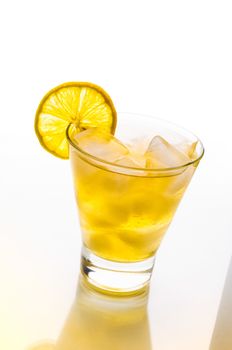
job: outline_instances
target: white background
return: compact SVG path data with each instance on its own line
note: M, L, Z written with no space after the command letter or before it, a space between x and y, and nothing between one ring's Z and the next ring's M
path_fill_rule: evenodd
M1 158L0 188L0 343L5 350L21 349L41 338L56 337L74 295L78 268L80 241L69 163L52 157L41 148L34 134L33 125L36 108L41 98L51 88L65 81L91 81L103 87L111 96L118 111L139 112L158 116L184 126L198 135L203 141L206 152L159 252L150 298L149 310L154 349L161 350L204 350L208 349L231 253L232 241L231 226L232 115L232 1L221 0L103 1L56 0L25 1L7 0L0 3L1 62L0 69L0 154ZM48 311L54 313L53 328L49 331ZM40 294L43 298L43 303L37 301Z

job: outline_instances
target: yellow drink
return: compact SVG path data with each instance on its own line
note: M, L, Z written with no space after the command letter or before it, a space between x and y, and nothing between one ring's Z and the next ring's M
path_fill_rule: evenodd
M70 145L70 157L73 171L74 185L81 226L83 244L81 269L83 274L91 284L101 290L116 293L132 293L142 290L149 282L154 264L156 252L188 185L203 154L203 147L199 140L193 135L179 128L157 120L136 115L124 116L118 120L116 136L96 128L91 128L78 133L71 131L67 133Z
M70 157L73 168L76 197L79 210L83 239L81 271L90 284L102 290L115 293L133 293L141 290L149 283L154 265L156 252L188 184L204 152L202 143L191 133L167 122L137 114L117 114L110 96L99 86L84 82L71 82L55 87L44 96L37 109L35 121L35 131L42 146L51 153L65 159Z
M71 155L73 167L75 190L79 211L84 245L97 255L106 259L119 262L133 262L143 260L154 255L183 195L186 188L193 174L195 169L194 165L187 166L183 169L174 171L170 174L158 174L155 176L148 171L141 174L139 176L119 173L117 167L101 168L97 162L87 160L75 150L71 148Z

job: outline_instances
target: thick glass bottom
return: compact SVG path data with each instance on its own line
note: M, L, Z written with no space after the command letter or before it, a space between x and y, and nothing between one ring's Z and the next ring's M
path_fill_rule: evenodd
M82 273L86 278L89 283L94 287L100 290L107 292L115 293L128 294L135 293L141 291L148 286L151 276L155 260L155 256L139 262L133 262L123 263L111 261L98 257L85 247L82 247L82 258L81 269Z

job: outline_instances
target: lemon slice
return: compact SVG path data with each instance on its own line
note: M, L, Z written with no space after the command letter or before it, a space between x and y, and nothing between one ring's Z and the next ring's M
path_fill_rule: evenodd
M114 133L116 125L116 111L110 96L100 87L91 83L81 82L70 82L57 86L46 94L40 103L36 113L35 124L35 130L38 138L42 146L49 152L58 157L65 159L69 158L69 147L66 135L66 130L69 125L78 133L91 127L98 127L108 132Z

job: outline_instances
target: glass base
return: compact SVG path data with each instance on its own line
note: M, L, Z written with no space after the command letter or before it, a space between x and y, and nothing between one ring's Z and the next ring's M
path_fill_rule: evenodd
M104 259L97 256L84 246L82 252L82 256L81 269L82 273L86 278L89 283L94 287L102 291L105 291L113 293L122 293L120 294L130 293L128 294L135 293L141 291L148 286L151 276L155 260L155 256L142 261L129 263L124 263L116 262Z

